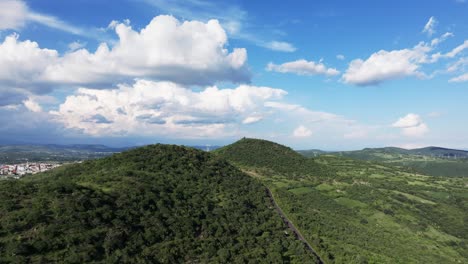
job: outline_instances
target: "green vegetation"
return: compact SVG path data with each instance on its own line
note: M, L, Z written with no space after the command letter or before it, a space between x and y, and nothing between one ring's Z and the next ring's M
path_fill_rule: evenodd
M467 178L426 176L407 169L400 169L386 164L362 161L331 155L323 155L313 159L307 159L291 152L287 148L271 142L249 139L245 139L217 151L218 155L226 158L268 186L283 210L323 259L328 263L468 263L468 211Z
M254 168L264 176L273 176L278 173L286 175L291 179L308 177L312 180L319 175L328 175L331 173L330 169L316 163L314 160L305 158L290 148L279 144L264 140L244 138L234 144L212 151L218 155L241 167Z
M82 263L86 262L111 263L314 263L314 257L305 251L304 244L293 237L271 204L262 184L212 154L189 148L165 145L153 145L114 155L110 157L62 167L47 173L26 177L16 181L0 181L0 263Z
M369 161L380 162L385 164L402 168L410 168L417 172L428 175L437 176L464 177L468 177L468 151L450 149L435 147L430 147L419 149L408 150L399 148L389 147L384 148L368 148L357 151L331 152L324 154L331 155L342 156L355 159ZM320 153L315 150L309 151L297 151L307 157L316 157L325 153Z

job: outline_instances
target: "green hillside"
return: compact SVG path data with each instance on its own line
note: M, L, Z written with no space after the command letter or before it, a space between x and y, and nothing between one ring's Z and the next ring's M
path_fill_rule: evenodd
M218 149L212 152L243 168L253 169L266 175L273 175L278 173L286 175L292 178L308 178L312 180L319 176L327 175L331 173L330 168L325 168L311 159L307 159L290 148L270 141L258 139L243 138L235 143Z
M324 155L310 160L322 170L328 170L329 174L303 177L290 177L291 171L297 173L296 167L288 165L295 163L300 159L289 152L279 151L286 148L271 142L252 140L242 140L224 148L219 154L227 159L231 159L243 169L260 180L270 188L278 204L327 263L468 263L468 196L466 190L468 182L465 178L447 178L428 176L398 169L392 166L328 155ZM256 169L254 160L257 156L261 160L261 167L271 168L271 174L261 174L265 169ZM268 157L275 157L269 163ZM248 152L255 156L245 156ZM235 152L241 148L243 152Z
M69 165L50 172L27 177L17 180L0 181L0 263L82 263L87 262L110 263L313 263L316 259L305 251L304 244L293 237L273 207L265 191L265 187L226 162L208 153L189 148L166 145L153 145L118 154L98 160L88 161L81 164Z
M450 149L435 147L431 147L409 150L391 147L387 147L385 148L368 148L357 151L349 151L326 153L330 154L368 161L375 161L389 164L389 165L412 168L416 171L427 175L455 177L468 177L468 151ZM314 157L305 151L301 151L299 152L305 156Z

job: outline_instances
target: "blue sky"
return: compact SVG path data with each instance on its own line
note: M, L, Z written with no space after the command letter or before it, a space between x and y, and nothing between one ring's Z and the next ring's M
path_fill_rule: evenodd
M96 143L116 146L154 143L199 144L224 145L244 136L273 140L298 149L318 148L329 150L343 150L385 146L420 147L432 145L468 149L468 17L468 1L459 0L441 1L345 1L269 1L267 5L262 1L213 1L199 0L177 1L146 0L98 1L46 1L2 0L0 4L0 127L0 144L15 143Z

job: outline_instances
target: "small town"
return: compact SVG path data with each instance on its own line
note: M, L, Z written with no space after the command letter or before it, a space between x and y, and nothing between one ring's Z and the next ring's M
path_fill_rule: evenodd
M16 164L12 164L0 165L0 179L4 179L11 178L18 179L27 174L35 174L40 172L44 172L57 167L64 165L59 163L33 163L25 162L27 163Z

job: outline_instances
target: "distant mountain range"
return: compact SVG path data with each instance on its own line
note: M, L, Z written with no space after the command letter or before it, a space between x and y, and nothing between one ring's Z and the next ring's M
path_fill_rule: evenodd
M63 145L50 144L44 145L25 144L23 145L0 145L0 163L18 163L27 161L31 162L42 161L54 161L59 162L91 159L103 157L129 149L131 147L119 148L114 148L101 145L87 145L83 144Z
M297 150L301 154L310 157L325 154L336 154L348 156L349 155L356 156L360 155L364 156L369 155L373 158L376 158L376 154L380 153L381 154L404 155L415 155L436 157L443 158L468 158L468 151L464 150L452 149L440 147L431 146L429 147L420 148L412 149L406 149L395 147L371 148L365 148L361 150L351 151L325 151L316 149L306 150Z
M369 161L381 162L403 167L408 167L428 175L439 176L468 176L468 151L431 146L429 147L414 149L406 149L394 147L374 148L366 148L362 150L352 151L325 152L314 150L300 150L298 152L307 157L316 157L325 154L329 155L342 156L354 159Z

